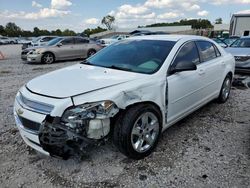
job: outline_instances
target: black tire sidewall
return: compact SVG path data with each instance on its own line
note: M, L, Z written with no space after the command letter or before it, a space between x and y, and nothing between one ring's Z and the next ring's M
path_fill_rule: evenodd
M53 53L47 52L43 54L41 59L42 63L47 64L51 64L55 62L55 57ZM48 54L51 54L53 58L53 61L50 63L46 63L44 60L44 56Z
M113 137L118 136L115 140L116 140L116 142L123 142L119 144L118 145L118 149L123 153L129 157L135 159L141 159L147 156L152 153L152 152L155 148L159 140L160 134L161 136L162 124L162 119L161 112L157 109L151 105L138 105L127 110L120 119L119 126L115 125L114 132L115 136ZM153 146L148 150L142 153L137 152L133 147L131 141L131 133L135 122L144 112L150 112L154 114L157 118L159 123L159 132ZM119 130L116 129L121 129ZM116 143L114 144L117 145Z
M221 103L225 103L228 99L230 95L231 90L231 86L229 92L229 93L226 99L223 98L223 91L224 85L227 79L231 80L230 81L230 85L232 83L232 79L231 76L227 75L224 80L221 88L219 97L218 98L218 102Z

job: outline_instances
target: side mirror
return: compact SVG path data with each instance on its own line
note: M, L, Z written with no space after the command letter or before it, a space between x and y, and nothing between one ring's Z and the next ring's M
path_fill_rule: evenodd
M177 72L190 71L197 70L197 66L192 62L186 61L181 61L177 63L175 67L173 67L173 69L171 71L172 74Z
M123 38L120 37L116 40L121 40Z
M62 45L62 43L58 43L57 46L57 47L61 47Z

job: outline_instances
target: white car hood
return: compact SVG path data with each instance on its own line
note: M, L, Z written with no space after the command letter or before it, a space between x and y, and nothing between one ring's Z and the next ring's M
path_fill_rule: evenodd
M146 75L130 72L117 70L94 66L79 64L72 66L55 71L36 78L27 83L26 88L34 93L46 96L60 98L65 98L82 94L117 85L131 81L139 79L144 77Z

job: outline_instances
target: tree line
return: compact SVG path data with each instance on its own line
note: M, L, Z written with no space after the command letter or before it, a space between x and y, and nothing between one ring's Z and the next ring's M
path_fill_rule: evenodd
M10 22L5 25L6 26L0 25L0 35L4 36L13 37L20 37L18 36L25 37L35 37L45 35L65 36L87 35L88 36L92 34L97 33L104 31L108 30L107 29L100 27L99 27L92 29L86 29L82 32L80 33L76 33L75 31L68 29L62 30L58 29L50 31L49 31L45 29L39 29L38 27L34 27L33 31L25 30L22 29L14 23L12 22Z
M172 26L176 26L191 25L192 27L192 29L202 29L213 28L213 26L212 24L209 20L205 19L192 19L186 20L188 19L183 19L177 22L167 23L157 23L144 26L138 26L139 28L144 27L155 27Z
M114 25L115 19L115 17L108 15L104 17L103 18L101 22L101 23L107 27L103 28L99 26L95 28L89 29L91 28L88 28L84 30L80 33L76 33L75 31L67 29L63 30L58 29L50 31L42 29L37 28L39 27L34 27L33 31L24 30L22 29L14 23L12 22L7 23L5 26L1 25L0 26L0 35L11 37L20 37L18 36L27 37L35 37L45 35L66 36L73 36L78 35L85 36L89 36L96 33L102 32L108 30L112 30ZM166 22L162 23L157 23L149 25L143 26L138 26L138 28L149 27L157 27L170 26L174 26L191 25L193 30L194 29L202 29L213 28L212 24L209 20L205 19L183 19L177 22L167 23ZM219 24L223 22L221 18L216 18L215 23Z

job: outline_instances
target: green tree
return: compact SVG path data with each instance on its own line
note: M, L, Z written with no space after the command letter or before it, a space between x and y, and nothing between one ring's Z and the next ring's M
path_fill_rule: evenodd
M88 36L92 35L93 34L99 33L108 30L103 28L102 28L98 26L97 28L91 29L89 28L84 30L83 33L87 35Z
M104 17L103 18L101 22L103 24L107 27L108 30L112 30L113 28L113 24L115 21L115 17L110 15L108 15Z
M21 35L21 28L16 25L15 23L10 22L6 24L5 29L5 33L10 37L16 37L20 35Z
M40 29L37 27L36 26L33 30L33 36L37 37L40 36Z
M55 32L56 37L57 36L61 36L62 35L62 31L59 29L58 28Z
M218 18L215 20L215 24L222 24L222 18Z
M172 26L178 26L187 25L191 25L193 29L201 29L212 28L213 26L209 20L205 19L194 19L186 20L188 19L183 19L178 22L166 23L158 23L144 26L147 27L155 27Z
M76 34L74 31L67 29L63 31L62 34L62 35L67 36L75 36Z
M5 30L4 26L0 25L0 35L5 35Z

